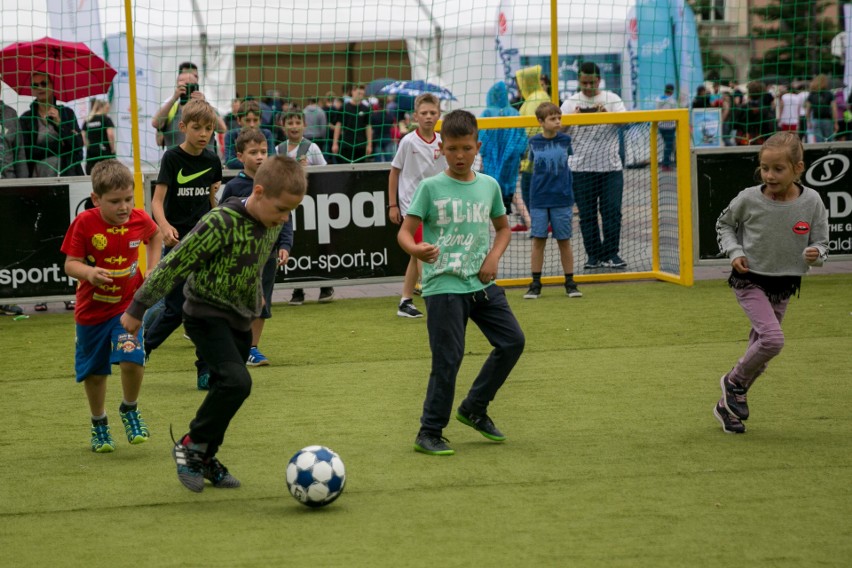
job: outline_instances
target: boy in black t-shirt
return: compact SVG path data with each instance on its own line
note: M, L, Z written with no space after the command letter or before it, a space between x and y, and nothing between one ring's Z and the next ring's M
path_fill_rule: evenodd
M348 162L363 162L365 158L373 153L372 141L373 137L371 122L372 109L363 99L365 92L364 85L356 85L352 87L350 100L344 104L342 111L337 117L333 135L332 154L338 154L344 160Z
M184 106L179 127L185 138L183 143L166 151L162 159L151 204L152 214L163 235L166 255L194 227L203 215L216 205L216 194L222 181L222 166L218 158L207 146L211 138L217 119L216 112L210 104L202 100L192 99ZM163 343L182 322L182 309L185 299L181 282L165 298L165 307L145 332L145 344L146 356ZM197 384L198 389L207 391L210 373L207 365L196 350Z

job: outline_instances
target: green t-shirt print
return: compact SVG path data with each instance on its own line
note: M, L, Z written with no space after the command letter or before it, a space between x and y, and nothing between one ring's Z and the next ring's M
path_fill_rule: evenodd
M442 173L421 182L413 197L408 213L423 220L423 240L440 248L438 260L433 264L424 264L422 280L424 296L439 294L465 294L481 290L491 284L479 282L478 273L490 249L492 219L506 214L499 185L494 179L484 174L477 173L473 181L461 182Z

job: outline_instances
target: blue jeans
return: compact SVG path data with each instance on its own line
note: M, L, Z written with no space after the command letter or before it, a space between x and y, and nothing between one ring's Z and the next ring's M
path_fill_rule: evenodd
M518 322L509 306L503 289L495 284L473 294L439 294L425 297L427 312L427 326L432 357L432 367L422 413L420 432L440 435L449 422L452 409L457 375L463 359L465 350L465 332L468 320L472 320L494 348L487 358L461 406L469 413L480 415L485 414L488 406L502 386L524 350L525 338Z
M605 261L611 259L619 253L622 218L623 171L597 172L584 172L574 171L573 177L575 201L578 208L580 226L587 258L591 261ZM599 212L601 221L599 226L598 219Z

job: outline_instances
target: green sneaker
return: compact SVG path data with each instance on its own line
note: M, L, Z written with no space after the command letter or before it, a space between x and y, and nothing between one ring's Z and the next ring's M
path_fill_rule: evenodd
M136 445L146 442L149 437L149 431L147 426L138 409L119 413L124 426L126 435L129 443Z
M506 440L506 436L496 427L490 417L485 414L477 415L469 413L460 407L457 410L456 419L464 424L473 428L485 437L493 441L502 442Z
M454 455L454 450L447 444L448 440L442 437L427 433L420 433L417 437L414 446L415 451L430 455L445 456Z
M115 444L111 436L110 429L108 424L103 424L99 425L92 425L91 430L91 443L92 451L98 453L109 453L115 451Z

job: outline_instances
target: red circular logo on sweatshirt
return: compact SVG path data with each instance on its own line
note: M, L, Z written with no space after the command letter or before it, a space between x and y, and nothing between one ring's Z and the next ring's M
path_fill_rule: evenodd
M795 223L793 227L793 232L797 234L802 235L807 234L810 230L810 224L804 221L800 221Z

